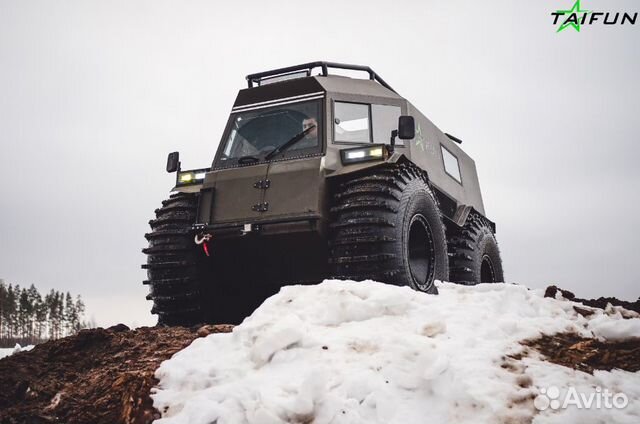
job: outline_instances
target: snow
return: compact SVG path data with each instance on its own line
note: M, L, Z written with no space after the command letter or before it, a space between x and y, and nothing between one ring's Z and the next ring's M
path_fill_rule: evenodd
M587 337L620 338L639 335L640 318L622 319L622 315L598 310L587 318L575 312L572 302L542 297L542 292L505 284L486 284L470 287L446 283L439 284L440 296L427 295L407 288L369 282L326 281L319 285L283 287L279 293L268 299L249 317L231 333L210 335L199 339L163 363L156 373L160 382L153 395L154 405L164 415L157 423L260 423L439 423L522 422L546 423L575 422L640 422L640 374L618 370L588 374L550 363L533 354L519 361L506 356L523 351L519 341L540 335L571 331ZM573 407L537 411L533 399L550 385L565 389L572 387L587 392L597 386L628 395L629 405L623 409L584 410Z
M34 345L28 345L24 347L21 347L20 344L16 344L14 348L0 348L0 359L22 351L28 351L32 349L33 349Z
M594 334L597 338L612 340L618 340L633 337L640 337L640 319L624 319L620 313L616 313L615 315L600 315L589 321L588 327Z

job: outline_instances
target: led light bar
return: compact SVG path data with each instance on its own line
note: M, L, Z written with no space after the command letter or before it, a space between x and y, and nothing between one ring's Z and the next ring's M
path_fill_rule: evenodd
M206 172L210 170L209 169L201 169L185 171L181 171L177 173L176 186L183 186L188 185L201 184L205 178Z
M278 82L294 79L306 77L310 76L310 71L308 68L307 70L299 71L292 72L274 76L270 76L261 78L257 81L259 86L262 86Z
M341 160L344 165L363 162L386 159L388 157L388 153L384 146L385 145L373 145L362 148L345 149L341 151Z

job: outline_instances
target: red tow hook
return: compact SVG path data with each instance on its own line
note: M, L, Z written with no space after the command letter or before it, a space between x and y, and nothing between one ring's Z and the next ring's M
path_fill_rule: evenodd
M212 239L213 235L208 233L204 234L202 233L200 234L196 234L194 240L194 241L197 245L201 245L203 246L203 250L207 257L211 256L210 255L208 246L208 242Z

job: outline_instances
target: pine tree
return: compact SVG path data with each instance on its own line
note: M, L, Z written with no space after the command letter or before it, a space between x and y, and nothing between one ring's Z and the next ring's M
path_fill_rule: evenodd
M79 294L74 299L70 292L64 293L52 289L43 297L34 285L30 285L29 288L22 288L18 285L8 284L0 278L0 346L9 347L16 343L39 343L43 338L56 339L68 335L74 334L86 326L86 321L83 320L85 307Z
M57 292L52 289L51 290L48 296L48 313L49 339L57 339L58 319L58 309L57 305L58 299Z
M10 283L7 290L7 302L6 325L7 329L6 333L8 338L12 338L14 335L17 306L17 298L16 293L18 286L15 290Z
M27 320L27 324L28 336L30 340L30 343L34 343L35 336L36 316L36 304L39 294L35 286L32 283L27 291L28 307Z
M74 328L75 324L78 319L74 301L69 292L67 292L65 296L65 329L66 335L74 334Z
M57 338L64 337L65 312L64 307L64 296L62 292L57 292L58 300L57 306L58 308L57 314L58 320L58 334Z
M4 336L4 332L5 314L7 298L7 293L5 285L4 280L0 279L0 340L2 340Z
M36 339L41 340L46 333L47 313L47 306L45 301L43 301L42 296L37 292L35 303L35 319L36 325L35 335Z
M80 296L81 295L77 295L75 303L76 319L74 326L74 333L76 333L83 328L87 328L87 324L80 319L84 314L85 310L85 306Z
M19 297L18 304L19 308L18 313L18 337L24 339L30 337L29 330L29 322L30 308L28 290L23 288L20 292Z

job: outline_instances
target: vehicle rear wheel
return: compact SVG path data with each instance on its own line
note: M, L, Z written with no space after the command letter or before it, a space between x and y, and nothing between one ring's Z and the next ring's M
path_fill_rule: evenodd
M481 283L490 283L503 282L504 278L501 258L496 238L490 225L483 217L473 211L469 216L465 225L460 229L451 229L449 238L450 274L452 282L470 285Z
M144 235L150 246L142 250L147 256L147 263L141 266L147 270L148 280L142 282L151 288L147 300L153 300L152 314L158 314L158 325L178 325L189 326L202 322L199 280L199 269L202 258L202 254L194 243L190 226L195 222L198 198L197 194L183 193L176 193L162 203L162 207L156 210L156 219L149 221L152 231Z
M339 278L359 281L369 279L399 285L408 285L417 290L429 293L438 293L434 280L447 281L449 273L445 230L437 203L423 172L410 164L400 164L380 167L360 173L340 182L335 189L332 209L333 221L330 225L330 260L333 275Z

